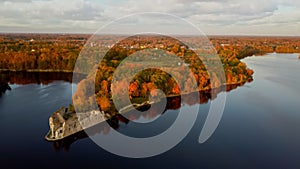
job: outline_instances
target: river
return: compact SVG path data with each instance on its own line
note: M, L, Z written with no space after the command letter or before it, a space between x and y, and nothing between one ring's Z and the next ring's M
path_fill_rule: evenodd
M71 101L72 88L77 86L70 81L72 76L66 74L59 76L52 74L36 74L9 75L9 85L12 90L6 90L0 97L0 131L1 135L0 154L0 168L114 168L182 168L197 169L201 168L214 169L229 168L233 169L262 168L282 169L283 168L296 169L300 168L299 158L300 154L300 116L299 112L300 106L300 61L295 54L269 54L264 56L250 57L243 60L255 72L253 81L228 92L224 114L217 129L210 139L203 144L198 144L198 138L204 123L211 101L200 105L201 111L198 116L195 124L187 137L171 150L157 156L143 159L133 159L117 156L106 151L99 147L83 133L64 141L52 143L45 141L44 136L49 131L48 119L51 114L62 106L67 106ZM175 103L175 108L171 108L156 120L150 123L163 127L154 127L148 126L137 128L136 124L119 118L112 120L111 125L121 132L130 135L143 135L146 131L157 134L167 127L176 117L178 110ZM8 73L2 73L3 77Z

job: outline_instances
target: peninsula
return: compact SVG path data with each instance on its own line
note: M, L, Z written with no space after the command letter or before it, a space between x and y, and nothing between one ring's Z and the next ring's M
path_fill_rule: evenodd
M253 70L249 69L246 64L241 61L242 58L255 55L262 55L266 53L300 53L300 44L299 37L260 37L238 36L212 36L208 37L212 43L221 61L225 75L224 84L220 82L211 83L210 77L216 75L207 73L207 68L202 62L188 45L166 36L141 36L128 38L119 42L113 46L100 46L100 48L111 48L101 63L95 63L101 65L95 72L95 93L83 92L79 92L87 88L92 84L91 74L84 74L82 80L78 84L78 89L73 96L73 104L76 104L76 112L86 112L86 115L78 113L80 117L74 116L75 112L65 109L61 109L54 113L49 119L50 131L46 138L49 140L61 139L71 134L89 127L90 126L78 126L76 120L89 116L93 114L97 117L101 115L100 122L115 115L116 110L113 105L111 91L112 89L121 95L124 91L128 91L131 102L138 105L147 103L149 95L156 95L150 92L156 89L160 89L165 93L167 97L183 94L189 94L179 90L179 85L169 73L156 69L149 69L139 72L133 79L127 87L122 80L127 78L121 75L117 78L121 79L119 85L113 87L112 82L113 74L122 61L128 56L144 49L154 49L163 50L180 58L184 61L172 66L181 68L190 67L197 84L197 89L191 89L189 78L182 85L186 91L209 91L227 85L240 85L252 80ZM0 71L11 72L51 72L55 74L64 74L68 72L72 73L78 56L84 45L92 47L99 47L98 43L91 43L87 40L92 36L87 34L0 34ZM142 58L135 58L132 62L127 64L127 71L132 71L138 68ZM108 44L116 41L117 35L100 35ZM101 110L92 112L88 107L89 103L95 101ZM4 80L1 86L4 90L9 89L5 85L8 80ZM194 41L196 37L190 36L184 36L187 40ZM73 125L73 129L67 132L64 130ZM120 100L121 105L126 107L127 105ZM163 60L167 65L168 60ZM171 67L168 71L174 71ZM180 71L175 73L182 75ZM210 69L214 70L213 65ZM87 59L86 62L92 62ZM155 58L152 63L155 64Z

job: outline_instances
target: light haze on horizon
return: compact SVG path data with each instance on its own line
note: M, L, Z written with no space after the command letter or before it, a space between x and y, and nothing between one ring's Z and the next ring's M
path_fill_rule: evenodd
M146 12L161 12L179 16L195 25L208 35L277 35L300 36L300 0L274 0L270 1L254 0L249 1L241 0L202 0L198 1L194 0L144 0L142 1L134 0L41 0L0 0L0 32L33 33L93 33L106 24L121 17L135 13Z

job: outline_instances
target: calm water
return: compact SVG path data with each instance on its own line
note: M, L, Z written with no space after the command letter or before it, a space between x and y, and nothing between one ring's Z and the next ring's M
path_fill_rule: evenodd
M300 169L300 116L299 112L300 106L300 61L296 55L286 54L271 54L263 57L253 57L243 60L255 71L254 81L227 93L226 107L220 124L213 136L203 144L198 144L198 138L209 108L209 102L200 106L201 110L193 128L186 138L178 145L168 152L154 157L143 159L132 159L120 157L109 153L99 147L83 133L78 134L78 140L71 138L61 142L52 143L45 141L44 137L48 130L48 119L51 114L60 107L68 105L71 101L72 86L69 76L59 77L49 74L44 75L11 75L10 84L11 90L7 90L0 98L0 131L1 135L0 154L0 168L65 168L173 168L204 168L208 169L221 168L279 168ZM134 123L118 118L111 121L111 125L121 132L129 135L148 132L156 134L162 131L175 119L178 112L175 102L171 108L151 124L139 127ZM161 127L151 127L152 124Z

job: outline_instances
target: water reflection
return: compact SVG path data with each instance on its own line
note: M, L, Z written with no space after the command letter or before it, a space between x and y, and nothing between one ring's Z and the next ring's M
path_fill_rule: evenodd
M108 124L114 129L118 130L120 127L128 124L135 120L142 118L147 119L153 119L159 116L164 114L168 110L178 110L184 104L191 106L197 104L203 104L207 103L211 100L216 99L211 97L213 96L218 97L213 93L219 93L222 89L216 89L208 91L202 91L198 93L192 93L187 95L177 96L167 98L167 103L164 111L160 114L161 105L158 103L151 105L153 111L144 111L150 108L146 106L137 109L141 111L138 115L136 112L132 111L127 112L129 119L128 119L123 116L119 114L115 115L111 119L107 120ZM55 141L53 142L53 146L55 150L59 150L63 149L68 151L73 143L77 141L88 137L85 131L81 131L76 133L61 140ZM103 134L108 134L111 129L102 123L94 126L88 129L87 133L92 135ZM226 90L227 92L237 88L238 87L244 84L235 84L233 85L227 85ZM200 99L195 98L200 97ZM200 103L196 101L199 100Z
M0 82L4 83L15 84L25 85L28 84L42 84L46 85L51 83L55 81L64 81L72 83L78 83L78 81L76 82L72 81L73 73L69 73L59 72L60 73L54 72L17 72L5 71L1 71L0 74ZM76 74L74 75L79 77L73 79L82 79L85 75L80 74Z
M121 127L120 126L129 124L132 120L141 119L139 118L152 119L157 118L157 116L164 114L168 110L177 110L181 107L181 103L189 105L202 104L208 103L210 100L214 99L212 96L216 95L212 93L219 93L222 89L215 89L213 90L200 92L199 96L197 93L193 93L186 95L182 96L170 97L167 99L167 103L165 109L162 114L158 113L160 111L154 111L161 108L159 104L154 104L152 111L142 111L147 110L146 106L139 109L143 112L138 114L132 112L128 112L130 118L128 119L119 114L113 117L107 121L111 127L117 130ZM18 84L22 85L31 84L42 84L46 85L51 83L55 81L63 81L71 83L78 83L76 82L72 82L73 73L65 73L45 72L41 73L33 72L11 72L8 71L4 72L0 72L0 96L8 90L11 90L10 84ZM82 131L68 137L58 141L53 142L53 147L57 150L64 149L68 151L73 143L77 141L88 137L84 131ZM106 134L111 130L101 123L89 129L89 133L100 134ZM244 84L238 84L236 85L226 85L226 91L230 91ZM76 76L81 77L75 79L80 79L84 77L84 75L77 74ZM200 104L196 101L200 100ZM195 98L200 96L200 99Z

